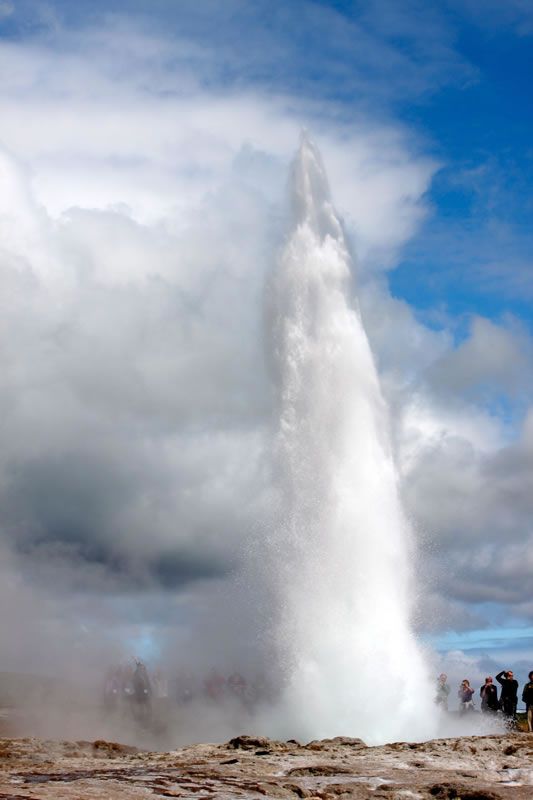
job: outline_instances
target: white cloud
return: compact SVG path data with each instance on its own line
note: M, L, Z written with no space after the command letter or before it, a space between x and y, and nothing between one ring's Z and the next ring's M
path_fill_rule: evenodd
M455 618L454 602L470 605L501 603L508 607L508 612L528 618L530 613L526 605L532 591L530 556L533 533L531 522L533 507L529 487L533 478L533 455L530 432L530 412L519 430L484 407L465 400L461 397L464 387L455 375L445 391L404 392L402 414L396 418L398 457L402 472L402 488L408 510L423 538L426 555L425 571L432 576L430 589L449 605L448 614L441 613L441 626L446 627ZM470 348L468 342L458 350L459 375L483 376L494 391L514 393L515 383L502 377L501 369L515 371L511 356L502 365L489 359L480 362L477 342ZM509 333L504 331L502 336L509 353L521 353L522 331L510 348ZM490 611L478 611L486 620L490 625ZM453 364L454 354L452 350L448 363Z
M6 424L0 451L0 491L4 540L19 551L12 564L25 591L31 582L52 600L31 606L43 617L61 613L52 595L72 594L74 585L110 598L133 587L170 587L193 606L238 560L241 546L267 504L269 478L265 447L271 412L270 386L264 363L262 285L284 233L286 168L303 124L319 139L337 203L354 238L359 258L362 310L391 404L404 492L412 518L454 567L432 586L432 608L456 620L469 599L497 597L528 614L526 579L511 595L505 589L525 564L524 524L528 526L532 430L530 418L521 439L513 442L508 426L486 408L477 385L521 393L528 379L529 338L516 327L475 320L470 338L455 350L451 333L427 330L405 303L391 298L375 269L390 267L426 212L424 196L437 165L422 154L400 126L371 120L340 121L332 105L259 91L207 89L186 59L209 72L213 65L202 49L183 41L173 71L169 41L116 25L106 35L81 31L71 40L0 43L0 69L7 77L0 88L3 151L0 156L0 326L1 412ZM499 540L504 535L513 540L513 558L502 572ZM426 553L428 573L439 572ZM471 587L471 598L460 588L461 580Z
M482 401L502 393L513 395L521 391L528 393L533 385L533 342L527 332L521 329L519 323L512 320L507 324L496 324L484 318L474 317L469 337L454 350L435 363L428 377L429 381L442 393L448 392L457 396L481 396Z
M75 48L50 48L41 43L0 43L0 66L8 78L0 91L0 110L3 120L2 143L32 168L35 194L55 218L71 206L103 209L125 202L137 221L151 223L169 217L177 224L226 179L232 163L248 141L255 152L267 154L278 181L266 181L261 190L274 192L279 200L281 169L285 170L302 125L309 125L319 139L335 189L338 206L356 232L360 258L389 263L400 245L410 237L426 210L422 198L437 165L412 149L404 131L391 125L365 122L341 124L327 104L244 90L225 92L204 89L186 64L171 72L166 62L171 46L179 51L182 44L152 38L120 25L107 34L78 34ZM170 73L174 84L167 88Z
M511 318L495 321L473 316L467 336L456 346L453 336L453 319L448 329L432 330L417 321L407 304L389 297L385 288L371 279L362 286L361 301L364 320L372 342L392 414L392 423L403 497L420 542L421 554L417 570L420 594L417 623L426 630L492 625L493 604L499 604L518 619L531 619L530 551L533 539L531 494L529 490L533 479L531 410L527 405L532 385L532 338L518 320Z

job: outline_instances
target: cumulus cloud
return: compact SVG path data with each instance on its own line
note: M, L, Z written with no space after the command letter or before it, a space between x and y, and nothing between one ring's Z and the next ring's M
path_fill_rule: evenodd
M532 462L531 437L532 337L519 320L510 316L496 321L473 315L466 328L462 321L459 338L455 320L442 317L437 328L424 325L406 303L390 296L385 286L371 277L360 289L362 313L374 349L389 402L403 498L419 540L420 561L418 565L419 601L416 624L423 630L464 630L519 620L524 624L530 619L532 516L530 491Z
M266 442L271 423L271 389L264 362L262 286L284 235L286 173L302 122L313 122L313 108L287 111L285 100L243 92L217 95L203 89L186 70L174 76L171 96L158 91L166 51L147 36L116 28L113 36L91 32L53 52L46 41L0 44L0 56L9 78L0 92L0 104L8 122L3 132L1 212L2 240L2 405L6 422L1 458L2 538L10 552L19 587L50 599L31 605L37 619L55 613L71 596L106 597L113 608L122 594L131 597L141 621L159 628L163 593L185 599L180 613L191 620L216 586L234 573L246 542L262 517L269 480ZM347 218L363 251L389 262L424 212L423 194L434 166L410 147L402 130L381 124L339 129L333 122L320 128ZM98 604L91 598L86 618L99 617ZM376 220L391 220L385 239ZM129 626L119 617L116 624L127 640ZM353 189L354 181L364 187L366 202Z
M533 386L533 343L526 330L521 330L519 323L498 324L479 317L473 317L468 338L434 365L428 378L437 391L450 393L455 396L472 397L479 401L487 403L501 395L514 395L521 393L526 397Z
M0 41L2 144L0 155L0 407L4 423L0 461L0 527L9 578L4 610L19 602L20 620L34 620L12 651L12 663L29 663L42 647L41 629L54 636L62 628L60 651L74 636L82 653L105 618L126 644L147 632L177 630L197 623L202 610L217 603L269 504L268 444L272 419L272 390L264 361L263 286L286 230L285 189L287 167L302 126L310 126L323 152L335 197L358 256L356 290L390 404L403 493L411 516L426 546L423 571L428 575L426 627L433 617L479 624L484 616L466 606L495 598L525 616L531 613L524 530L530 531L531 502L524 488L530 478L533 444L531 415L520 432L497 412L503 400L521 404L530 386L531 340L515 321L474 320L468 337L457 348L452 328L428 329L405 303L390 296L384 276L427 212L425 193L437 165L403 127L367 115L346 120L329 101L212 82L213 54L192 38L175 41L112 17L107 30L52 31L25 41ZM6 639L20 635L3 615ZM213 622L207 629L218 646L222 637ZM502 537L511 543L503 561Z
M396 421L396 440L405 503L416 527L423 537L429 586L449 607L448 614L440 608L440 624L461 628L453 603L463 604L465 620L470 618L473 609L490 625L491 611L483 609L484 604L501 603L507 608L507 614L527 619L526 604L531 594L530 557L533 532L530 521L533 509L528 488L532 479L531 413L524 401L531 383L530 357L531 339L521 328L474 319L469 337L458 346L441 355L418 376L415 390L402 389Z
M342 124L328 116L327 106L277 96L252 94L248 91L216 93L193 81L186 91L176 86L161 94L160 84L167 72L152 42L139 34L118 30L102 41L90 35L82 38L75 54L54 51L41 45L0 45L0 62L6 75L14 76L0 91L0 109L5 120L1 141L14 155L34 165L33 186L37 198L55 217L73 206L127 210L137 221L152 224L166 220L166 225L179 225L202 206L206 193L219 191L225 180L232 181L232 166L237 158L242 183L254 185L260 176L260 190L270 201L279 199L287 164L302 125L310 125L320 140L336 190L338 205L355 232L360 259L384 266L392 261L399 247L409 238L426 211L423 195L437 164L414 149L401 127L365 121ZM42 75L46 76L45 90L41 85ZM124 52L131 54L124 65Z

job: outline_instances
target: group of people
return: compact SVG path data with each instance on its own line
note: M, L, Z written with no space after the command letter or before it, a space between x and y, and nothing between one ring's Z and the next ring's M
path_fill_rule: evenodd
M225 674L213 667L208 673L202 675L190 670L182 669L171 683L172 688L171 692L172 698L176 700L179 705L185 705L195 701L210 705L239 705L250 710L260 703L267 702L273 698L274 684L267 676L261 673L246 676L237 670Z
M169 682L158 669L150 676L143 662L137 659L133 662L109 669L104 682L104 704L107 711L126 713L143 725L150 724L154 704L166 705L171 696L181 705L201 697L208 702L220 703L232 698L247 707L254 704L254 700L260 700L267 688L261 680L251 684L237 671L226 677L214 669L202 680L193 680L185 675L169 689ZM494 677L501 687L500 694L491 676L486 677L484 684L479 689L481 712L488 714L495 714L500 711L510 726L516 721L519 685L511 670L503 670ZM472 688L468 679L463 679L457 692L460 715L475 710L474 699L476 691ZM528 682L524 685L521 698L526 707L528 730L533 733L533 670L528 674ZM435 703L447 711L450 692L447 675L442 672L437 681Z
M501 710L503 716L509 724L514 724L517 709L519 685L511 670L503 670L494 677L501 687L500 694L498 698L498 689L491 676L486 677L485 682L480 688L479 693L481 700L481 712L489 714L494 714ZM461 683L457 693L459 701L459 710L461 714L474 710L474 700L475 690L470 685L469 680L464 679ZM522 700L525 704L528 728L529 732L533 732L533 670L528 674L528 682L524 685L522 693ZM447 675L443 673L438 677L435 703L445 710L448 710L448 699L450 692L450 687L447 681Z
M203 676L183 670L174 678L169 681L160 669L148 669L140 659L133 659L128 662L110 667L105 675L103 689L103 703L106 714L132 718L145 727L150 727L165 716L165 711L175 705L185 706L193 702L201 702L211 705L237 704L248 710L267 698L269 690L267 681L259 676L254 680L248 680L236 670L226 676L214 668Z
M150 723L154 690L154 686L149 677L147 669L143 662L137 659L134 663L116 666L109 669L106 675L104 683L104 705L107 712L114 713L130 714L136 721L144 725Z

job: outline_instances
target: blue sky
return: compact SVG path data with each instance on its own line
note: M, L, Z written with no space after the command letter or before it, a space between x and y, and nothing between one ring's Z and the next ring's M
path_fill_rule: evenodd
M361 308L392 412L403 488L409 514L421 536L426 583L424 628L439 646L508 653L516 663L530 654L531 621L531 481L533 453L532 68L533 11L528 0L374 0L370 2L163 0L64 2L0 1L0 115L0 165L6 199L0 207L12 323L22 332L6 358L6 396L17 411L3 447L5 545L30 582L42 553L49 554L42 586L100 588L128 641L133 638L121 599L139 577L147 526L153 536L155 556L144 587L162 586L160 600L138 598L142 627L168 615L168 586L174 586L182 622L208 582L225 576L250 521L235 510L242 496L251 518L261 503L260 444L268 409L257 334L262 280L281 238L286 173L301 127L308 127L323 152L335 199L355 248ZM97 507L99 531L88 541L87 509ZM88 462L95 474L81 492L75 477ZM240 454L252 452L256 469L239 472ZM30 275L58 300L51 311ZM506 652L489 631L507 626ZM67 515L60 496L66 483L73 499ZM214 458L228 485L218 485L209 458ZM32 396L39 413L28 410L19 398ZM98 363L90 357L95 341L104 355ZM172 527L176 516L185 521L179 537ZM217 442L207 456L203 434ZM12 548L13 529L25 544ZM175 353L188 349L191 355L176 362ZM52 496L43 501L44 478ZM190 398L179 387L194 385ZM12 365L31 365L19 374Z
M427 131L445 165L434 181L430 195L435 212L392 277L392 289L423 308L443 302L452 314L479 312L493 318L508 312L515 313L531 325L531 293L533 289L531 266L532 203L531 199L533 103L530 75L533 67L531 36L517 34L516 28L484 29L464 21L457 30L457 47L466 60L475 67L476 77L466 86L444 88L426 104L408 112L405 117Z

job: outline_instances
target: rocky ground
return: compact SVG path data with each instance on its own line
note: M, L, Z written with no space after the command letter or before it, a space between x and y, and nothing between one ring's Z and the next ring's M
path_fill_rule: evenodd
M164 753L139 751L135 748L103 741L87 742L52 742L32 738L0 739L0 800L90 800L97 799L130 800L145 798L318 798L322 800L341 800L345 798L384 798L388 800L415 800L460 798L464 800L533 799L533 735L525 733L441 739L422 743L396 743L369 748L359 739L339 738L302 744L242 736L221 745L199 744Z

